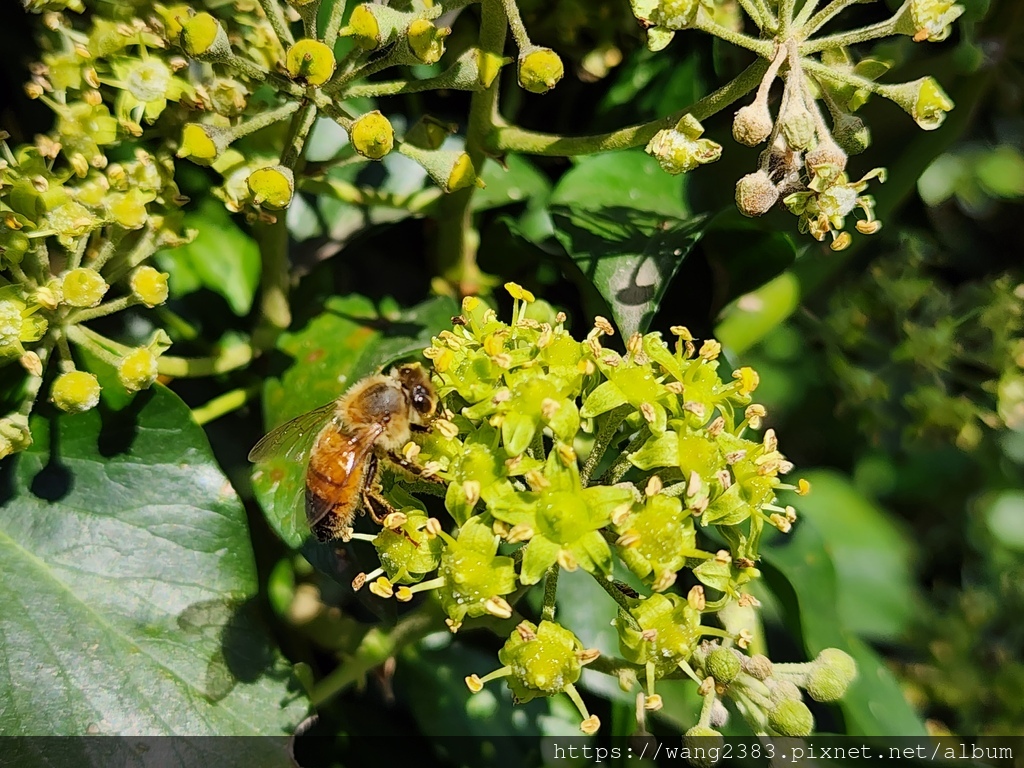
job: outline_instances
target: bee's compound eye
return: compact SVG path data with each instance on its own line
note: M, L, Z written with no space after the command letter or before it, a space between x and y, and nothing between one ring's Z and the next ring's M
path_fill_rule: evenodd
M432 402L430 396L425 387L418 385L413 388L412 395L412 402L415 409L421 413L427 414L432 408Z

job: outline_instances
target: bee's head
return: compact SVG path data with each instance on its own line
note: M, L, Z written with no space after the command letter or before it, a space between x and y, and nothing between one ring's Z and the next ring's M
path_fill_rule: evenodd
M423 366L418 363L400 365L394 369L391 375L399 381L415 413L423 420L429 419L436 411L438 404L438 398L427 371Z

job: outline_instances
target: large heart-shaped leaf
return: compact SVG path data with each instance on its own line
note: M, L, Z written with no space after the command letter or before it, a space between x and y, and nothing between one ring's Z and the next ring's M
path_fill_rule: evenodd
M627 207L606 207L599 210L577 210L555 205L551 210L556 237L584 276L592 283L607 302L616 325L624 337L647 330L671 280L704 231L707 216L678 219Z
M203 431L194 423L183 401L159 385L137 396L130 406L115 413L102 407L82 414L32 418L34 446L0 465L0 664L0 732L9 735L288 735L306 711L306 704L294 691L291 674L255 618L256 571L243 506L213 457ZM101 754L81 745L80 765L107 765ZM29 756L17 765L43 764L46 758ZM287 765L283 749L275 761L261 764Z
M294 361L279 379L269 379L264 386L264 419L269 429L337 398L355 381L399 359L416 357L430 342L431 336L450 325L450 319L458 310L454 301L444 297L434 298L406 311L382 312L368 299L360 296L328 299L324 311L300 330L282 335L277 347ZM253 474L254 489L271 525L286 544L298 549L309 536L302 501L306 463L283 454L261 464ZM305 437L307 444L315 434Z

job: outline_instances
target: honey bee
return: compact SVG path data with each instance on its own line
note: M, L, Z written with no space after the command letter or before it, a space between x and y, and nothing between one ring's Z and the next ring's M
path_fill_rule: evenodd
M387 374L371 375L356 382L338 399L304 414L272 430L255 445L248 457L251 462L261 462L282 454L300 460L309 452L305 480L305 507L307 524L320 542L345 537L358 510L367 510L378 525L393 509L380 489L379 464L383 459L415 476L440 482L426 475L423 468L402 456L398 451L410 440L412 431L426 432L437 411L438 397L427 372L419 363L396 366ZM310 445L307 438L317 429L316 439Z

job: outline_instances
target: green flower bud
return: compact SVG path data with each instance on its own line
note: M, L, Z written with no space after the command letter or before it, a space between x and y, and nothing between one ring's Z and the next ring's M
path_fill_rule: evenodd
M709 768L719 762L720 749L724 746L724 739L721 733L713 728L697 724L688 729L683 736L683 746L689 751L688 762L696 768Z
M941 42L949 36L952 23L964 13L964 7L951 0L910 0L908 13L904 13L897 23L896 33L909 35L917 42Z
M833 126L833 138L839 147L849 155L861 154L870 144L870 131L860 118L852 115L845 114L836 120Z
M318 87L328 81L333 74L336 64L333 52L327 45L319 41L310 39L302 39L293 44L286 53L286 68L290 77L311 86Z
M217 127L195 123L187 123L182 130L182 136L177 154L179 158L188 158L197 164L205 166L211 165L230 144L230 134L225 130Z
M454 624L458 625L467 617L476 618L489 613L487 603L492 597L510 594L516 587L516 576L513 558L496 555L500 540L487 525L475 518L471 518L460 528L458 540L451 540L441 556L438 573L444 580L444 585L438 591L442 606Z
M758 680L765 680L772 676L773 670L773 665L770 659L766 656L762 654L755 654L745 659L743 663L744 671L751 676Z
M20 264L24 255L30 247L30 240L23 232L7 230L3 232L3 238L0 242L0 256L9 263Z
M156 306L164 303L168 297L168 273L162 273L150 266L144 265L135 270L130 279L130 286L133 294L145 304L150 307Z
M766 103L755 101L754 103L743 107L736 112L733 122L732 129L733 136L736 141L747 146L755 146L765 141L769 136L773 128L773 121Z
M826 172L834 176L846 169L847 159L846 153L832 141L823 141L815 149L807 153L805 157L805 164L811 176L816 175L819 169L827 169Z
M475 184L479 187L483 187L483 182L478 177L468 154L457 150L438 150L432 151L424 150L404 142L400 148L400 152L419 163L445 192L452 192Z
M146 389L155 382L158 374L157 357L151 350L145 347L139 347L126 355L120 362L117 369L118 377L122 385L130 393Z
M481 87L485 88L489 88L499 73L501 68L512 60L497 54L477 49L478 80Z
M183 4L178 4L165 9L157 5L157 10L163 19L165 35L168 41L173 44L178 44L183 27L190 17L189 15L192 9L189 5Z
M742 214L749 217L761 216L769 211L779 199L779 190L764 170L745 175L737 183L735 196L737 207Z
M186 54L202 61L225 61L231 54L231 50L227 35L220 22L207 12L200 12L183 22L179 42Z
M805 686L806 691L815 701L824 702L833 702L842 698L849 686L851 681L829 666L820 666L813 669L808 676Z
M109 288L102 276L95 270L88 268L77 268L64 275L62 283L62 290L65 303L75 307L90 307L98 305Z
M652 662L656 664L659 676L676 670L679 662L688 660L696 647L699 639L700 614L687 603L686 599L673 593L656 593L638 603L631 611L642 631L638 631L626 620L620 616L616 618L616 626L619 636L620 651L627 660L642 665Z
M722 147L714 141L699 138L703 132L703 126L691 115L685 115L674 129L665 129L658 132L646 146L645 151L655 157L664 170L673 175L688 172L702 165L717 161L721 157Z
M253 197L253 204L272 209L283 209L288 207L294 193L294 178L291 170L280 165L254 170L247 178L247 185Z
M427 515L420 510L413 508L406 508L401 511L407 516L407 521L395 529L383 528L373 541L382 567L387 572L389 580L395 584L406 584L418 582L427 574L438 568L443 544L442 538L429 535L426 529Z
M390 121L379 111L373 111L363 115L352 124L350 135L350 139L354 149L361 155L373 160L380 160L392 151L394 144L394 130Z
M890 99L910 114L920 127L925 130L934 130L941 126L945 118L945 114L953 109L954 105L933 77L924 77L914 81L902 84L879 87L879 94Z
M855 679L857 674L857 668L855 660L847 653L837 648L828 648L821 651L815 660L815 664L829 667L849 682Z
M716 681L724 685L731 683L740 672L742 668L740 660L732 650L724 648L717 648L708 655L706 663L706 670Z
M433 64L440 60L445 51L444 39L452 32L449 28L439 28L430 21L425 19L416 19L411 22L407 31L407 41L410 49L415 57L424 64Z
M784 699L768 712L768 723L773 730L783 736L797 737L808 736L813 732L814 722L811 712L803 702L791 699Z
M101 389L97 379L93 374L81 371L71 371L62 374L55 379L50 394L51 401L60 409L69 413L76 413L85 411L95 407L98 403Z
M35 303L30 305L23 295L19 286L11 285L0 288L0 360L24 354L22 343L38 341L46 333L47 321L35 315L40 306Z
M559 56L552 50L548 48L535 48L523 53L520 57L518 63L518 78L520 86L531 93L542 94L552 89L562 78L564 74L564 66Z
M111 194L106 201L106 207L111 216L120 226L130 230L138 229L144 226L148 218L146 205L153 198L135 187L124 194Z
M0 459L12 454L22 451L31 446L33 441L27 422L27 418L19 414L13 414L0 420Z
M674 30L680 30L689 27L694 21L700 5L700 0L659 0L650 15L650 21L659 26Z
M415 17L413 14L401 12L377 3L364 3L355 7L350 16L348 25L340 30L340 36L352 38L355 44L366 51L371 51L387 45L404 35Z
M577 654L584 647L572 632L551 621L542 621L538 627L525 620L512 633L498 655L502 664L510 668L509 685L518 700L525 702L539 695L553 695L578 681L583 667Z
M814 139L816 132L816 125L814 117L805 106L799 104L792 108L788 109L781 119L781 131L789 147L796 150L803 150L810 146Z

